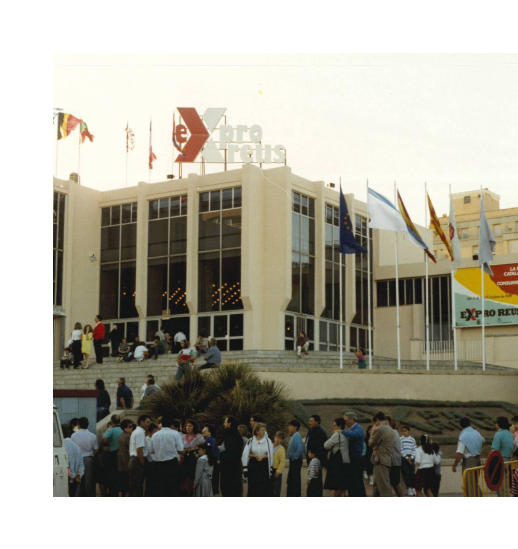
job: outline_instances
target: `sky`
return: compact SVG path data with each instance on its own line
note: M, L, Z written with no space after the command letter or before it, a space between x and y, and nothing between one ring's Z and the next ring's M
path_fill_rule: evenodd
M412 219L422 225L425 220L424 182L439 215L449 212L449 184L453 193L478 189L481 185L500 195L502 209L518 205L518 54L431 55L425 54L351 54L227 54L183 55L165 54L54 54L53 105L84 120L95 138L81 146L79 160L78 130L60 142L56 156L56 126L52 128L54 174L61 178L68 179L69 173L80 171L82 184L102 191L126 186L126 154L125 131L127 120L135 133L136 147L128 156L128 187L148 180L149 122L153 119L153 150L157 157L150 182L164 181L167 174L179 172L173 165L172 116L177 107L194 107L201 114L209 107L226 107L227 123L262 126L264 143L283 144L287 151L288 165L296 175L315 181L338 182L341 176L344 192L353 192L359 200L366 200L366 179L373 188L393 200L395 181ZM199 165L184 165L184 177L191 171L198 173ZM206 172L222 170L224 166L211 166ZM262 165L265 170L276 165Z

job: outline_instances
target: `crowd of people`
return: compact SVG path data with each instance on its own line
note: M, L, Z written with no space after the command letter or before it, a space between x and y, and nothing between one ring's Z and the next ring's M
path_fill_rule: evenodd
M214 338L209 338L202 332L192 347L185 334L181 330L177 330L174 336L166 332L164 327L155 333L152 344L141 341L138 335L130 334L130 342L119 330L115 323L108 337L111 345L111 356L116 358L117 363L129 362L133 361L142 362L146 359L158 359L159 355L176 354L177 369L176 379L180 379L194 364L197 358L203 356L204 362L199 366L200 370L216 367L221 364L221 353ZM83 328L80 322L75 324L71 337L67 342L60 363L61 369L88 369L90 365L91 346L93 341L97 361L91 364L103 364L102 347L105 337L105 329L101 315L96 315L95 320L95 328L88 324Z
M333 434L329 437L321 426L321 417L315 414L309 418L307 435L304 441L299 432L302 423L295 418L286 426L291 438L286 446L286 435L282 430L268 436L267 427L261 414L252 414L249 426L241 424L232 416L225 418L221 430L210 424L188 419L183 423L167 414L154 420L147 414L140 415L136 425L129 419L120 420L119 414L113 414L108 429L99 441L88 429L88 419L81 418L63 426L70 463L70 496L94 496L97 483L102 496L121 497L163 496L174 497L211 497L220 493L225 497L241 497L244 484L248 484L247 497L280 497L282 488L285 463L289 462L285 493L289 497L301 497L303 492L301 471L304 457L309 470L305 488L307 497L322 497L324 489L329 490L331 497L363 497L367 495L366 484L372 487L372 495L383 497L402 496L401 476L405 482L408 496L438 497L440 491L442 456L440 446L425 434L419 436L419 446L412 436L410 426L402 424L400 436L395 419L380 411L373 418L373 424L364 431L352 410L333 420L332 427ZM468 418L463 417L453 470L462 462L462 470L479 465L484 438L471 426ZM492 448L500 451L507 462L518 453L518 417L513 418L511 426L507 419L499 417ZM134 397L122 389L120 404L128 408L132 407ZM515 471L511 494L518 495L518 476ZM143 388L144 393L156 386L151 375ZM125 386L122 380L119 390Z

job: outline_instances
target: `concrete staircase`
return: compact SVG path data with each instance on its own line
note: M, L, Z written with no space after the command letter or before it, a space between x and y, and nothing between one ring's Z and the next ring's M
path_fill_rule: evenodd
M93 365L87 370L61 370L58 362L54 362L53 383L54 389L95 389L95 379L102 379L114 401L118 377L126 377L126 383L132 390L136 405L140 400L141 388L148 373L154 374L158 386L176 373L176 357L172 355L163 355L156 360L152 359L139 363L135 361L128 363L117 364L113 358L105 358L102 365ZM330 371L339 371L339 353L331 352L311 352L299 359L293 351L231 351L222 353L223 364L247 364L255 371L320 371L324 374ZM397 369L397 360L389 358L373 357L373 369L377 371L393 371ZM426 371L426 361L402 361L401 369L405 371ZM345 354L343 360L343 373L358 372L356 358L351 354ZM448 361L431 361L430 365L432 372L454 371L454 364ZM459 370L476 372L481 371L481 365L473 362L458 362ZM509 372L509 368L494 366L486 366L487 372L502 371ZM201 357L195 362L200 366L204 361Z

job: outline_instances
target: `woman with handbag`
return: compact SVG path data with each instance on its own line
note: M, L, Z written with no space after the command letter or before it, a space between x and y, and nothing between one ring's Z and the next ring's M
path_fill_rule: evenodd
M249 484L247 497L269 497L273 496L272 489L271 479L273 463L273 446L266 434L266 425L263 423L256 423L253 430L254 437L249 440L243 452L242 459L244 477L248 479Z
M348 439L340 432L346 428L344 418L336 418L333 422L334 435L324 443L324 448L330 452L328 463L328 470L325 483L324 488L331 490L331 497L344 497L349 486L348 479L348 468L350 461Z
M181 453L179 466L180 468L180 491L182 497L192 497L194 492L194 481L196 470L196 465L197 461L195 452L199 444L204 443L204 438L199 432L199 425L194 419L187 419L185 423L185 433L182 438L184 449Z

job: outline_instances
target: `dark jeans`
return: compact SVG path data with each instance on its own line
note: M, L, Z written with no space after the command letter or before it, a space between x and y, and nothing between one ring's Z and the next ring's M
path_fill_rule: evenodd
M272 478L272 495L275 497L280 497L281 493L282 485L282 474L277 478L274 477L275 473L273 473Z
M180 380L188 371L191 365L190 361L186 363L178 363L177 372L175 376L175 380Z
M405 458L402 458L401 472L406 486L408 488L414 488L415 484L415 463L410 464Z
M137 457L131 456L129 463L129 487L130 497L143 497L143 488L145 475L144 472L144 468L141 464Z
M81 350L81 341L79 340L74 340L72 344L72 353L74 357L74 367L77 367L83 358L83 356Z
M93 456L83 457L83 459L85 470L84 474L81 480L80 489L81 497L95 497L95 490L94 467L94 460Z
M101 339L94 339L94 346L96 358L96 362L99 364L103 364L102 351L102 346L103 340Z
M173 459L167 461L157 462L158 467L157 470L157 496L162 497L180 497L180 476L178 459Z
M301 497L301 477L302 457L295 460L290 458L289 463L289 467L287 481L287 497Z
M152 462L146 461L145 468L145 497L157 497L160 495L159 490L159 462Z
M311 479L309 486L308 484L307 493L307 497L322 497L323 495L323 488L322 479L320 475L319 477Z
M351 459L349 469L350 476L349 477L349 497L366 497L366 493L364 484L363 479L363 460L360 456L360 458Z
M160 349L157 347L150 347L149 349L150 357L152 356L156 356L161 355L165 353L165 351Z
M72 361L70 360L63 360L63 358L60 362L60 365L61 369L67 368L68 370L72 364Z
M117 454L117 450L111 451L105 456L105 464L107 471L108 497L118 497L119 488L118 485L118 469Z
M206 362L206 363L200 366L199 369L199 370L212 369L217 367L220 365L214 363Z
M80 495L80 484L78 484L75 480L71 480L69 483L69 497L79 497Z

